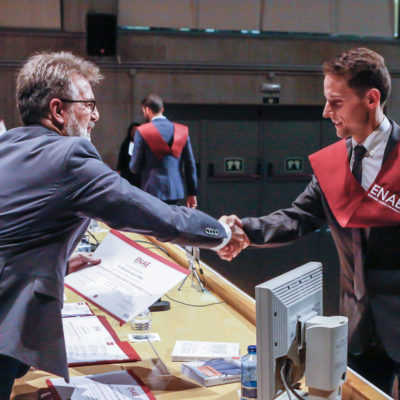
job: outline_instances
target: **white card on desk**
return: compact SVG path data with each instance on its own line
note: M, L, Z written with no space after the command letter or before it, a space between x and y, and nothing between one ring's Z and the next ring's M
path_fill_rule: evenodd
M63 318L68 317L83 316L87 316L94 315L94 314L90 308L86 303L82 302L79 302L75 303L64 303L63 305L62 312L62 316Z
M171 361L185 361L206 360L214 358L234 357L240 355L240 343L222 342L189 341L177 340L173 349L171 356Z

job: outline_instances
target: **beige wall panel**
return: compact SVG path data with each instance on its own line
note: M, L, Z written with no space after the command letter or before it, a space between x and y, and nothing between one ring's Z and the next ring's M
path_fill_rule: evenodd
M0 26L3 27L33 28L50 29L60 29L61 25L60 0L0 0Z
M146 26L150 27L187 28L196 28L196 13L195 0L119 0L118 23L121 26Z
M330 33L332 28L331 17L331 12L332 0L266 0L264 9L262 31L301 32Z
M345 34L365 36L374 36L393 37L394 27L394 17L393 0L336 0L336 33L341 34Z
M389 118L394 120L398 123L400 123L400 106L399 108L400 102L400 78L397 78L393 79L392 77L392 89L390 97L387 103L387 114Z
M92 140L105 162L113 168L116 168L117 158L120 145L126 135L127 129L132 117L131 92L132 89L131 78L127 71L116 72L102 71L105 77L101 84L94 88L95 97L97 101L100 118L95 127L92 134Z
M15 77L16 71L11 69L4 70L0 69L0 80L1 84L0 93L0 119L4 119L7 129L10 129L20 125L20 121L19 116L16 105L15 96Z
M256 64L321 65L324 60L339 53L344 49L357 45L349 41L344 42L324 40L287 40L280 38L237 37L206 35L159 35L135 34L131 35L122 35L119 39L119 52L122 61L163 61L188 62L235 63L244 65L251 63Z
M137 74L135 81L135 91L138 99L134 103L136 119L140 116L140 110L139 103L140 99L150 93L158 93L166 103L209 104L262 104L262 96L260 90L261 83L265 81L265 77L260 74L245 75L237 74L179 74L175 73L171 74L147 73L142 72ZM323 104L322 89L323 80L322 76L276 76L276 81L281 83L282 88L281 95L281 104Z
M199 0L199 5L198 9L199 27L201 29L205 29L209 28L223 30L260 30L260 16L261 0Z
M86 52L85 50L86 46L84 37L77 37L71 38L70 36L63 34L53 34L43 33L32 35L33 34L23 33L7 33L0 36L0 60L21 60L21 62L36 51L58 51L65 50L73 52L80 55L85 56Z
M118 0L84 0L86 1L78 0L64 0L64 30L68 32L86 32L86 15L88 11L92 10L97 13L104 13L117 14L118 6Z

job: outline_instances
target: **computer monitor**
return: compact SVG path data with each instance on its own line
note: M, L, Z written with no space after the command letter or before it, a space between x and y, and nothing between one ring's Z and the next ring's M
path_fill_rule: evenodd
M308 390L308 399L319 399L324 392L323 398L331 399L341 399L341 387L346 377L347 349L347 318L340 316L326 317L322 316L323 308L322 304L323 298L322 284L323 278L322 264L318 262L310 262L257 286L256 287L256 304L258 393L257 400L271 400L282 394L283 399L286 391L291 391L296 395L293 388L305 373Z
M323 307L323 298L322 283L323 277L322 264L318 262L310 262L257 286L255 290L256 298L256 311L258 394L258 399L271 400L286 389L280 377L281 369L286 369L285 374L290 376L291 384L295 383L302 377L305 367L304 332L304 323L315 316L322 315ZM291 367L290 373L286 370Z

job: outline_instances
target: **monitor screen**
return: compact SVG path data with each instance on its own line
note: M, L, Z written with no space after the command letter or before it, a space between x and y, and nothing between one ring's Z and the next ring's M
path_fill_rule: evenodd
M257 349L258 399L267 400L272 400L285 390L284 383L281 378L282 372L291 385L295 384L303 375L305 368L305 333L304 324L310 319L316 316L322 315L322 283L323 279L322 264L318 262L310 262L257 286L256 287L256 315Z

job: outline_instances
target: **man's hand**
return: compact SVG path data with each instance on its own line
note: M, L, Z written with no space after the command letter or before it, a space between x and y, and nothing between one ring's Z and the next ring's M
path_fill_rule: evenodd
M77 272L81 269L85 268L92 265L96 265L101 263L101 259L99 258L93 257L92 253L77 252L72 255L69 260L68 265L68 269L69 273Z
M242 228L242 222L235 214L230 216L223 216L218 220L224 223L229 226L232 232L232 236L231 239L226 246L216 252L222 259L230 261L234 258L244 249L250 245L250 241L246 234Z
M192 196L187 196L186 201L186 206L189 208L196 208L197 206L197 199L195 195L190 195Z

